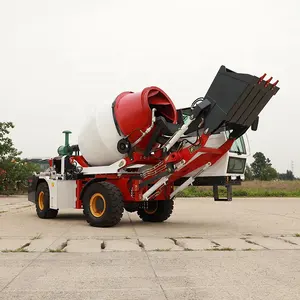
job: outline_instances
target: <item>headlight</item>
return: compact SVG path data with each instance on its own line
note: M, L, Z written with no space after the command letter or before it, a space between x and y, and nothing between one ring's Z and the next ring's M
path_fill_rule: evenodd
M230 157L228 162L227 173L242 174L244 173L246 163L246 159L231 157Z

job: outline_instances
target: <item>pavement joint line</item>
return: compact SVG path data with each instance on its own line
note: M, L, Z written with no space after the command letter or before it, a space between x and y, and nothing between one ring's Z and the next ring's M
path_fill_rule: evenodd
M211 240L209 241L215 245L215 246L212 247L217 247L221 246L221 245L213 240Z
M267 250L272 250L264 246L250 240L246 239L245 238L245 242L249 243L250 244L256 245L262 247Z
M43 254L46 252L46 248L44 251L38 252L39 254L34 258L22 269L21 269L19 273L15 276L1 289L0 293L4 291L14 280L18 277L31 265ZM63 231L61 235L50 244L49 248L68 231L71 227L71 225L65 230L67 231Z
M297 245L298 247L298 244L283 238L284 237L279 238L281 237L274 237L275 239L283 241L290 244Z
M176 238L170 237L172 238L166 238L172 240L174 242L175 246L177 246L183 249L184 251L184 246L179 242L178 241Z
M27 269L33 262L43 254L43 252L40 252L37 256L30 261L24 268L20 270L20 272L13 277L1 290L0 293L2 293L13 281Z
M143 249L150 265L152 269L156 279L163 293L166 300L168 300L168 298L164 289L163 288L163 287L159 279L159 278L156 273L149 256L147 250L143 247ZM134 233L135 232L137 240L143 245L144 246L145 245L139 241L139 237L135 228L128 212L127 212L130 222L133 228Z
M138 236L138 235L135 229L134 224L132 221L131 216L130 218L130 213L126 211L128 217L132 228L133 233L137 238Z

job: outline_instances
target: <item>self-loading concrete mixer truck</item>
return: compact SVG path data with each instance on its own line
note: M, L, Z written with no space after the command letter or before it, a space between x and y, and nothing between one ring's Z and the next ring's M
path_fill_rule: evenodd
M96 113L87 121L78 137L78 145L69 145L69 131L65 131L65 145L58 147L58 155L49 160L50 169L32 176L29 180L28 200L36 204L36 212L39 218L56 218L59 209L71 208L82 209L87 222L92 226L109 227L120 223L124 210L136 213L143 222L163 222L171 216L176 196L190 185L199 186L209 185L213 187L215 201L232 199L230 187L234 184L240 184L243 179L249 146L245 137L248 129L257 130L259 114L272 97L278 92L277 81L271 84L272 78L265 80L266 73L261 77L235 72L221 66L204 96L188 103L185 107L176 109L171 99L162 89L153 86L145 88L140 92L123 92L110 102L104 101L100 111ZM227 186L228 198L220 199L218 195L218 186Z

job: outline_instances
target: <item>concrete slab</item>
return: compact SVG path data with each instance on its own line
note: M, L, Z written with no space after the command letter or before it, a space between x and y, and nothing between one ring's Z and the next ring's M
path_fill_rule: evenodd
M177 198L175 201L174 211L171 217L165 222L161 224L151 224L151 231L148 224L142 223L136 214L130 214L134 228L139 236L168 237L180 238L191 237L204 237L210 238L211 236L218 237L239 237L246 232L256 236L271 235L290 235L295 234L300 226L300 201L296 198L234 198L232 202L215 202L210 198Z
M65 247L65 251L68 252L78 252L76 253L85 252L96 252L100 253L102 249L101 250L101 245L103 242L102 240L98 239L85 239L83 240L69 240L67 246Z
M18 299L27 300L41 300L39 299L48 300L58 299L63 300L80 300L84 299L91 300L110 300L114 299L123 300L147 300L151 299L158 300L166 300L164 293L160 288L152 288L128 289L130 288L122 289L117 288L115 289L105 289L96 291L93 287L90 291L72 291L40 291L36 292L32 291L19 291L1 292L0 299L7 300L20 300Z
M295 245L276 238L266 237L248 237L247 240L255 243L268 249L276 250L293 249L300 249L300 247L299 245Z
M145 237L175 238L198 237L239 237L247 232L253 236L274 235L294 235L300 227L300 200L295 198L252 198L242 199L236 198L230 203L216 203L210 198L177 198L175 202L174 211L170 219L162 223L149 224L141 221L136 213L130 213L124 212L124 216L118 226L111 228L94 228L88 225L81 210L61 210L55 220L42 220L37 217L34 207L0 214L0 237L14 238L23 237L31 238L38 233L42 233L43 238L63 236L68 239L82 239L101 238L105 239ZM15 199L11 197L9 203L25 202L24 197Z
M209 300L216 299L226 300L231 299L253 299L266 300L299 299L299 285L300 275L299 271L300 251L286 250L282 251L237 251L232 252L206 251L191 251L143 252L133 252L71 253L44 253L32 262L32 257L26 261L26 257L33 253L21 253L5 254L5 259L1 260L0 254L0 274L7 270L1 269L3 261L6 268L18 267L18 276L10 276L10 281L14 279L0 294L0 300L21 299L29 300L48 299L90 299L94 300L103 299L156 299L164 299L164 292L168 299L205 299ZM21 254L26 256L17 256Z
M67 239L63 238L58 238L51 237L47 238L43 238L35 239L30 241L30 245L26 248L29 252L41 252L48 251L53 252L60 251L64 248L67 243Z
M291 236L300 231L300 199L277 198L259 199L235 199L230 203L217 203L210 199L176 199L174 213L170 219L163 223L146 223L141 221L135 213L126 214L118 226L110 228L95 228L88 225L81 211L63 209L55 220L42 220L37 217L34 208L16 209L0 214L0 241L6 239L30 242L35 250L42 250L46 245L36 245L43 242L31 238L39 234L46 240L45 244L54 240L48 247L57 253L44 252L12 253L0 253L0 299L100 299L165 299L164 292L169 299L250 299L265 300L300 299L299 290L300 251L284 240L290 238L292 243L299 240ZM172 247L169 251L109 251L101 248L101 241L113 241L110 247L120 249L119 240L128 242L151 238L155 241L152 249L158 246L163 250ZM239 239L244 236L248 239L260 238L262 246L271 240L281 244L271 248L259 251L196 251L215 247L211 241L218 241L222 247L241 249L243 245ZM176 245L169 237L184 242L195 251L172 251ZM74 252L59 253L67 239L69 240L66 248ZM167 240L168 246L156 243ZM151 244L144 241L146 248L151 249ZM247 244L247 248L255 247L255 244ZM273 237L268 239L261 237L267 235ZM16 199L12 204L25 199ZM191 243L203 243L197 245Z
M173 240L165 238L156 238L152 237L146 238L147 237L142 237L138 239L142 244L144 249L147 251L178 251L183 250L183 248L179 246L176 245Z
M74 215L71 215L70 222L62 222L56 219L41 219L37 217L36 213L34 208L30 208L25 210L18 210L15 212L3 213L0 218L0 237L5 238L27 238L31 239L36 236L41 234L42 238L54 237L58 238L63 234L68 231L70 226L72 226L72 222Z
M6 286L24 269L39 255L36 253L20 253L22 252L14 253L1 253L0 251L0 300L5 299L3 300L10 299L8 296L7 298L3 297L1 290Z
M113 252L91 253L65 253L43 253L28 266L7 288L7 292L20 291L41 293L45 291L72 293L98 291L98 300L101 292L100 299L105 299L104 295L117 290L122 291L128 295L128 291L132 291L135 295L139 294L134 290L144 291L149 291L159 289L160 287L158 280L154 273L150 263L145 252ZM117 299L117 297L113 297L110 299ZM85 297L81 299L90 299Z
M254 285L250 287L245 285L236 285L232 284L218 287L214 286L209 286L193 288L182 288L164 289L167 299L186 300L196 300L200 299L211 300L245 300L243 299L252 300L283 300L299 300L299 293L295 292L295 288L291 291L286 289L282 286L265 286L264 288L260 285Z
M105 240L104 243L105 249L104 247L103 251L142 251L142 249L138 244L138 243L137 239L119 239L117 240Z
M199 250L212 249L216 248L216 245L209 240L208 239L194 238L188 238L186 239L176 239L178 244L185 250L191 250L195 251Z
M31 241L27 239L0 239L0 251L4 252L9 251L14 251L19 250L17 251L22 252L21 248L24 247L25 251L27 246L25 246L31 242Z
M265 249L264 247L254 244L249 243L244 240L245 239L237 238L218 238L214 239L211 239L216 243L218 244L221 245L216 248L220 249L224 249L243 250L249 250L247 249L256 250L260 250Z
M199 289L204 288L208 295L202 295L200 294L185 298L181 294L179 299L219 299L218 291L228 292L229 297L222 294L221 299L267 299L271 300L272 296L276 299L280 299L278 295L285 296L281 299L298 299L299 293L300 272L299 274L300 251L289 250L275 251L198 251L170 252L148 252L149 258L162 287L166 291L170 289L185 290ZM178 299L175 295L168 299Z

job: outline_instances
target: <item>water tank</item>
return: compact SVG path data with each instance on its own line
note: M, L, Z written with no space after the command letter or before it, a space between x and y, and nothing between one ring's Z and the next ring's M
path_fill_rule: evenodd
M164 91L157 87L148 87L140 92L124 92L118 95L114 101L101 102L101 109L93 113L83 126L78 138L78 143L81 153L89 164L93 166L103 166L111 164L125 156L117 151L117 146L118 141L126 136L132 145L140 137L147 128L151 126L152 118L152 108L156 109L155 115L164 117L168 122L177 123L177 113L174 104ZM135 146L135 151L143 151L147 145L153 131L151 131Z

